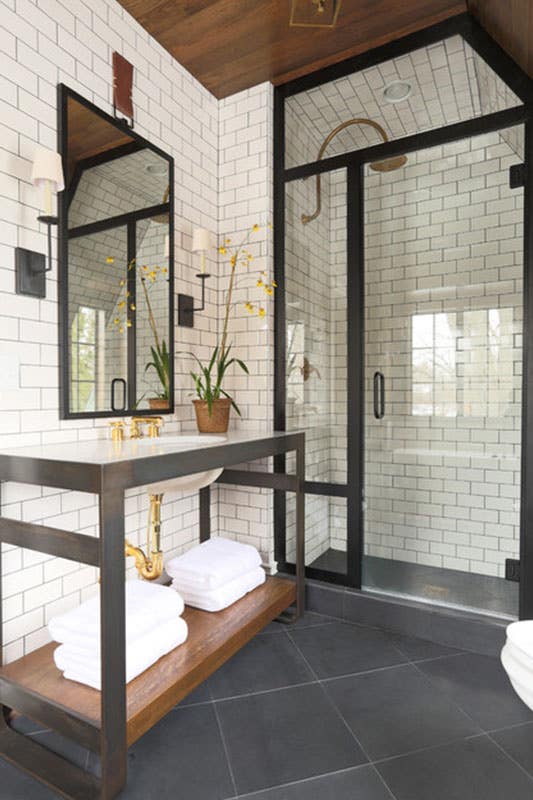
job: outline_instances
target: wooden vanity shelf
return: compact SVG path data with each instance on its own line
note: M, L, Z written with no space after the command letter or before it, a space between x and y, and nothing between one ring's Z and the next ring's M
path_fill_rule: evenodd
M186 642L161 659L127 686L127 742L129 746L135 742L184 698L257 634L267 624L296 601L296 587L293 581L272 577L225 611L211 613L187 607L183 616L189 627L189 636ZM100 692L64 678L54 663L52 654L58 645L53 642L12 663L0 670L0 682L5 679L35 693L41 698L88 721L96 728L100 728Z
M305 436L302 432L246 433L233 432L219 440L208 439L189 450L177 438L150 443L150 448L141 449L136 442L124 441L117 447L105 441L21 448L0 452L0 482L12 481L97 494L99 507L99 537L94 537L0 516L0 542L98 567L100 576L101 629L100 636L102 692L64 678L52 659L57 643L49 644L0 669L0 755L32 775L67 800L112 800L120 794L127 782L127 749L270 622L295 604L295 609L283 615L293 621L303 612L305 600L304 486L305 476ZM226 610L212 614L187 607L183 614L189 625L189 639L126 686L125 681L125 567L124 548L125 526L124 497L126 490L222 467L218 482L232 486L250 486L295 495L295 581L273 577ZM100 756L101 775L100 779L66 760L35 740L14 730L9 723L10 708L65 736ZM295 453L295 474L282 471L243 470L240 464ZM210 486L199 490L199 539L205 542L210 536ZM285 557L286 541L276 542L281 559ZM0 603L2 595L0 568Z

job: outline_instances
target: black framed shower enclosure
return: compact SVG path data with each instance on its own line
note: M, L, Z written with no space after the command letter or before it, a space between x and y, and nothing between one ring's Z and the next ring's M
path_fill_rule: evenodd
M533 205L533 82L468 14L462 14L427 29L276 88L274 99L274 246L275 278L279 286L275 303L275 357L274 420L277 431L287 428L286 392L287 388L286 337L287 309L285 291L286 192L293 181L343 169L346 183L346 300L347 304L346 447L347 465L345 482L306 480L306 494L345 498L347 519L346 548L346 570L342 572L307 566L307 577L360 589L362 584L364 458L365 438L364 421L365 303L364 168L368 163L522 125L525 137L523 180L524 202L523 229L523 339L519 612L520 618L533 617L533 323L533 281L531 277L533 253L533 226L529 223ZM449 125L296 166L285 165L285 100L295 94L441 41L459 34L521 101L519 105ZM285 495L274 492L274 517L276 552L279 569L291 573L294 569L286 549L287 510ZM284 471L286 464L284 455L275 459L275 470ZM380 381L376 385L378 413L382 402Z

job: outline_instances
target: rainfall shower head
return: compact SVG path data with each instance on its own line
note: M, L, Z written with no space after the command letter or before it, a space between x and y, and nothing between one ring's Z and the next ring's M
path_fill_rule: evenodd
M407 156L403 155L393 157L380 161L368 164L371 170L379 172L388 172L396 170L404 166L408 162Z
M321 160L327 147L333 138L344 129L352 125L366 125L375 129L381 136L384 142L388 142L388 137L386 132L380 124L370 119L364 118L353 118L342 123L330 132L322 144L318 153L317 160ZM406 164L408 159L405 155L400 155L381 161L370 163L370 168L379 172L388 172L401 168ZM312 214L301 214L301 220L302 224L307 224L319 216L321 209L321 176L317 174L316 181L316 211Z

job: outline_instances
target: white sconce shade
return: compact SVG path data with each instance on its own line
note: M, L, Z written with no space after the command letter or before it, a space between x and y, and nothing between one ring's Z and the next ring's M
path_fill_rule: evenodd
M34 185L40 187L44 187L44 197L43 204L45 213L44 217L51 217L52 213L52 192L58 192L64 189L64 180L61 157L59 153L43 148L38 148L35 153L33 162L31 178Z
M191 248L192 252L204 252L212 248L212 240L211 233L208 229L200 228L195 228L193 231L192 247Z
M58 192L64 190L64 180L61 157L59 153L43 148L38 148L35 153L31 175L32 181L35 186L42 186L46 181L51 182L53 191Z

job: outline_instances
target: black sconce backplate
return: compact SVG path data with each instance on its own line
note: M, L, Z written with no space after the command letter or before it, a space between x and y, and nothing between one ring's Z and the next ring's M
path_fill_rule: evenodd
M16 293L41 298L46 297L46 258L44 254L17 247L15 250L15 259Z

